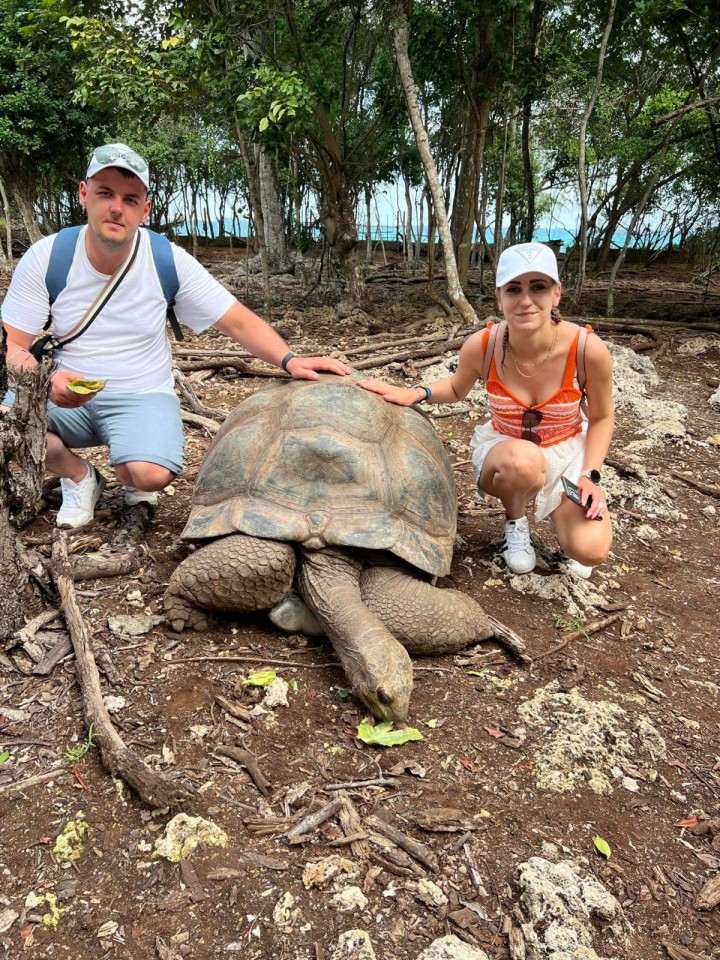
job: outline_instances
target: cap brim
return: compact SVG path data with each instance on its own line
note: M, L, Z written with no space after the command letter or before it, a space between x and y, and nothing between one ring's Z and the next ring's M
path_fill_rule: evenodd
M555 283L560 283L559 276L540 269L534 268L530 263L513 271L503 278L501 283L496 280L496 287L499 288L525 274L534 273L540 274L547 277Z

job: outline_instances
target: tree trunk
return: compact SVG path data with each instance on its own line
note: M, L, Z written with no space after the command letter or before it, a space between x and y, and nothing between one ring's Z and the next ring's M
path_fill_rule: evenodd
M32 596L27 570L22 559L17 537L18 529L31 520L36 514L41 495L45 456L47 404L50 391L51 362L47 361L17 374L15 405L6 413L0 413L0 583L0 640L9 639L24 622L24 613ZM8 387L6 360L6 336L3 328L0 332L0 399Z
M8 273L12 272L14 264L12 244L13 242L11 212L3 180L0 176L0 199L2 206L5 222L7 254L5 254L2 247L2 243L0 241L0 266L4 271ZM0 401L2 396L0 394Z
M578 147L578 164L580 211L581 215L579 237L580 255L574 293L575 302L579 301L585 279L587 259L588 194L587 183L586 158L586 141L588 124L596 103L602 82L605 56L615 14L617 0L610 0L608 16L598 55L598 66L591 96L581 119Z
M663 162L665 158L673 128L673 124L671 124L664 139L660 154L657 159L656 168L647 185L643 195L636 207L622 247L613 266L608 283L608 292L606 310L606 317L614 317L614 283L621 266L624 261L627 250L638 222L643 213L660 177Z
M285 227L277 171L277 163L275 158L269 155L265 147L259 147L258 170L266 250L270 268L274 271L280 270L285 271L291 269L292 264L288 255L285 234Z
M372 240L371 217L371 190L366 186L365 193L366 223L366 247L365 262L368 267L373 263L373 247Z
M488 96L477 97L476 91L493 89L496 81L497 65L493 52L495 24L491 17L480 13L475 18L475 49L469 77L464 77L464 64L460 62L463 91L467 99L467 110L457 183L451 219L453 240L460 282L463 288L467 286L483 158L490 113L490 100Z
M261 186L258 168L257 155L249 146L242 133L238 124L236 124L236 133L246 170L249 192L255 221L258 250L261 258L263 282L264 302L264 318L267 322L271 322L272 314L272 307L269 258L265 240L265 229L261 198Z
M458 272L443 194L434 160L430 151L428 135L421 118L409 55L409 26L405 0L397 0L397 25L393 33L393 43L396 60L418 149L431 193L445 259L448 293L467 325L474 326L478 323L478 318L463 292Z
M12 195L29 237L30 242L34 243L41 239L42 236L34 207L32 200L25 196L19 187L15 184L11 182L10 187Z

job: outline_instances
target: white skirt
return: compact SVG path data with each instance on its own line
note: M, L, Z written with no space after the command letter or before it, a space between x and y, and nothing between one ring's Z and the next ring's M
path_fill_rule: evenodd
M539 522L549 516L560 504L563 491L561 480L562 476L577 484L582 471L587 429L587 423L583 422L581 432L566 440L551 446L540 448L546 459L546 483L534 499L534 520ZM498 443L513 439L493 429L492 422L488 422L476 428L470 442L470 446L473 450L472 465L474 478L477 485L488 452ZM478 495L481 499L485 496L484 492L478 489Z

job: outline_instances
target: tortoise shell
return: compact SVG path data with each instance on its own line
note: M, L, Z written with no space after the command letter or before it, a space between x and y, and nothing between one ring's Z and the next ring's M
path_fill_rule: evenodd
M310 549L343 546L388 551L432 575L446 575L450 568L457 518L454 476L443 446L432 424L416 409L394 405L355 385L357 375L343 378L323 374L318 381L278 381L247 398L230 414L211 444L196 482L189 520L181 536L185 539L202 540L239 532L263 538L297 542Z

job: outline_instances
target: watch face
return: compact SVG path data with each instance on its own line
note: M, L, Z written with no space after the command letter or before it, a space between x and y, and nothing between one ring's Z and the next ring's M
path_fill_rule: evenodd
M601 479L601 475L599 471L593 469L588 472L588 476L591 481L595 484L599 484Z

